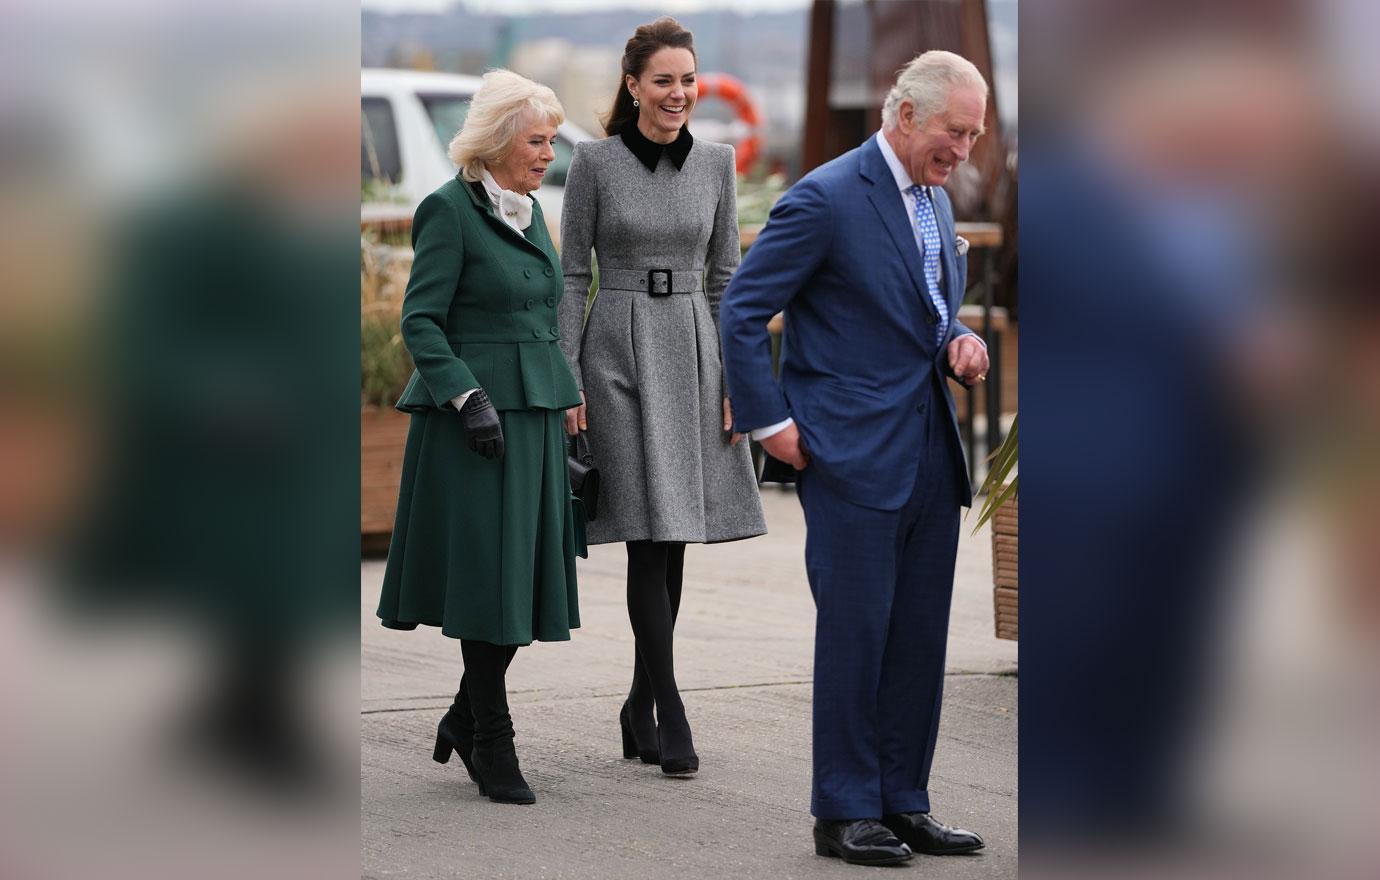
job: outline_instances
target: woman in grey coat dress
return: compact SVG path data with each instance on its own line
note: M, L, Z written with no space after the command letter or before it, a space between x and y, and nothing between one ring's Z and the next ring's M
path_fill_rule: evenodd
M626 542L628 555L627 597L637 652L632 688L620 714L625 757L639 757L670 775L692 775L699 766L673 671L672 630L680 598L685 544L730 541L763 534L766 530L748 446L733 432L722 380L717 324L718 301L740 259L734 154L730 146L694 141L684 123L697 99L692 35L670 17L639 27L624 51L620 88L605 125L607 138L578 145L568 173L562 224L562 262L566 287L559 314L561 343L586 403L567 413L567 432L586 430L602 477L598 518L587 526L588 543ZM584 305L592 278L591 249L597 260L599 288L585 319Z

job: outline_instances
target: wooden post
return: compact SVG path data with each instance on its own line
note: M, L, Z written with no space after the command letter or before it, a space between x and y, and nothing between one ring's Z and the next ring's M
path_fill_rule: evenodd
M809 49L807 59L807 94L801 176L833 157L827 155L828 132L831 124L829 101L831 83L835 5L834 0L813 0L810 17Z

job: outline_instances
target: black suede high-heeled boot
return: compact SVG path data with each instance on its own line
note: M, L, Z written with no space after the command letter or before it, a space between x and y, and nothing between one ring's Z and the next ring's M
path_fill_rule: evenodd
M471 763L480 793L499 803L530 804L535 802L535 795L521 774L515 750L513 728L506 698L505 670L508 664L507 648L480 641L462 640L462 652L466 669L466 679L475 722Z
M466 677L462 674L454 702L439 723L433 758L437 763L447 764L453 752L459 756L471 780L479 782L472 760L475 722ZM504 669L510 664L517 651L517 646L502 646L505 653Z
M513 738L507 738L486 746L476 743L472 758L478 776L477 783L481 794L498 803L521 804L535 804L535 795L522 775L517 759Z

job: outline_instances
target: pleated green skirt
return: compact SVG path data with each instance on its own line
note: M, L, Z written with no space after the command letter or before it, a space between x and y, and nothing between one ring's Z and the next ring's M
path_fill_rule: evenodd
M432 409L413 414L405 449L398 507L378 611L384 627L413 630L418 624L439 626L445 636L509 645L566 640L579 625L575 557L586 555L583 512L570 490L562 411L540 409L501 411L506 453L500 461L486 459L469 449L458 412Z

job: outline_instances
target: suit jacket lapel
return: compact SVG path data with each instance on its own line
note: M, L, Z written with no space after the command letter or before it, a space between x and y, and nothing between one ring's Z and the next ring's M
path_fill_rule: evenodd
M898 251L912 280L916 293L924 308L937 318L935 308L928 295L921 254L916 246L914 232L907 217L905 205L881 154L880 149L870 139L864 146L860 173L872 183L868 196Z
M936 197L935 204L941 237L941 261L945 301L948 305L951 320L955 318L965 292L959 288L959 276L957 266L955 225L951 204L945 194ZM944 192L936 186L933 191L937 194Z

